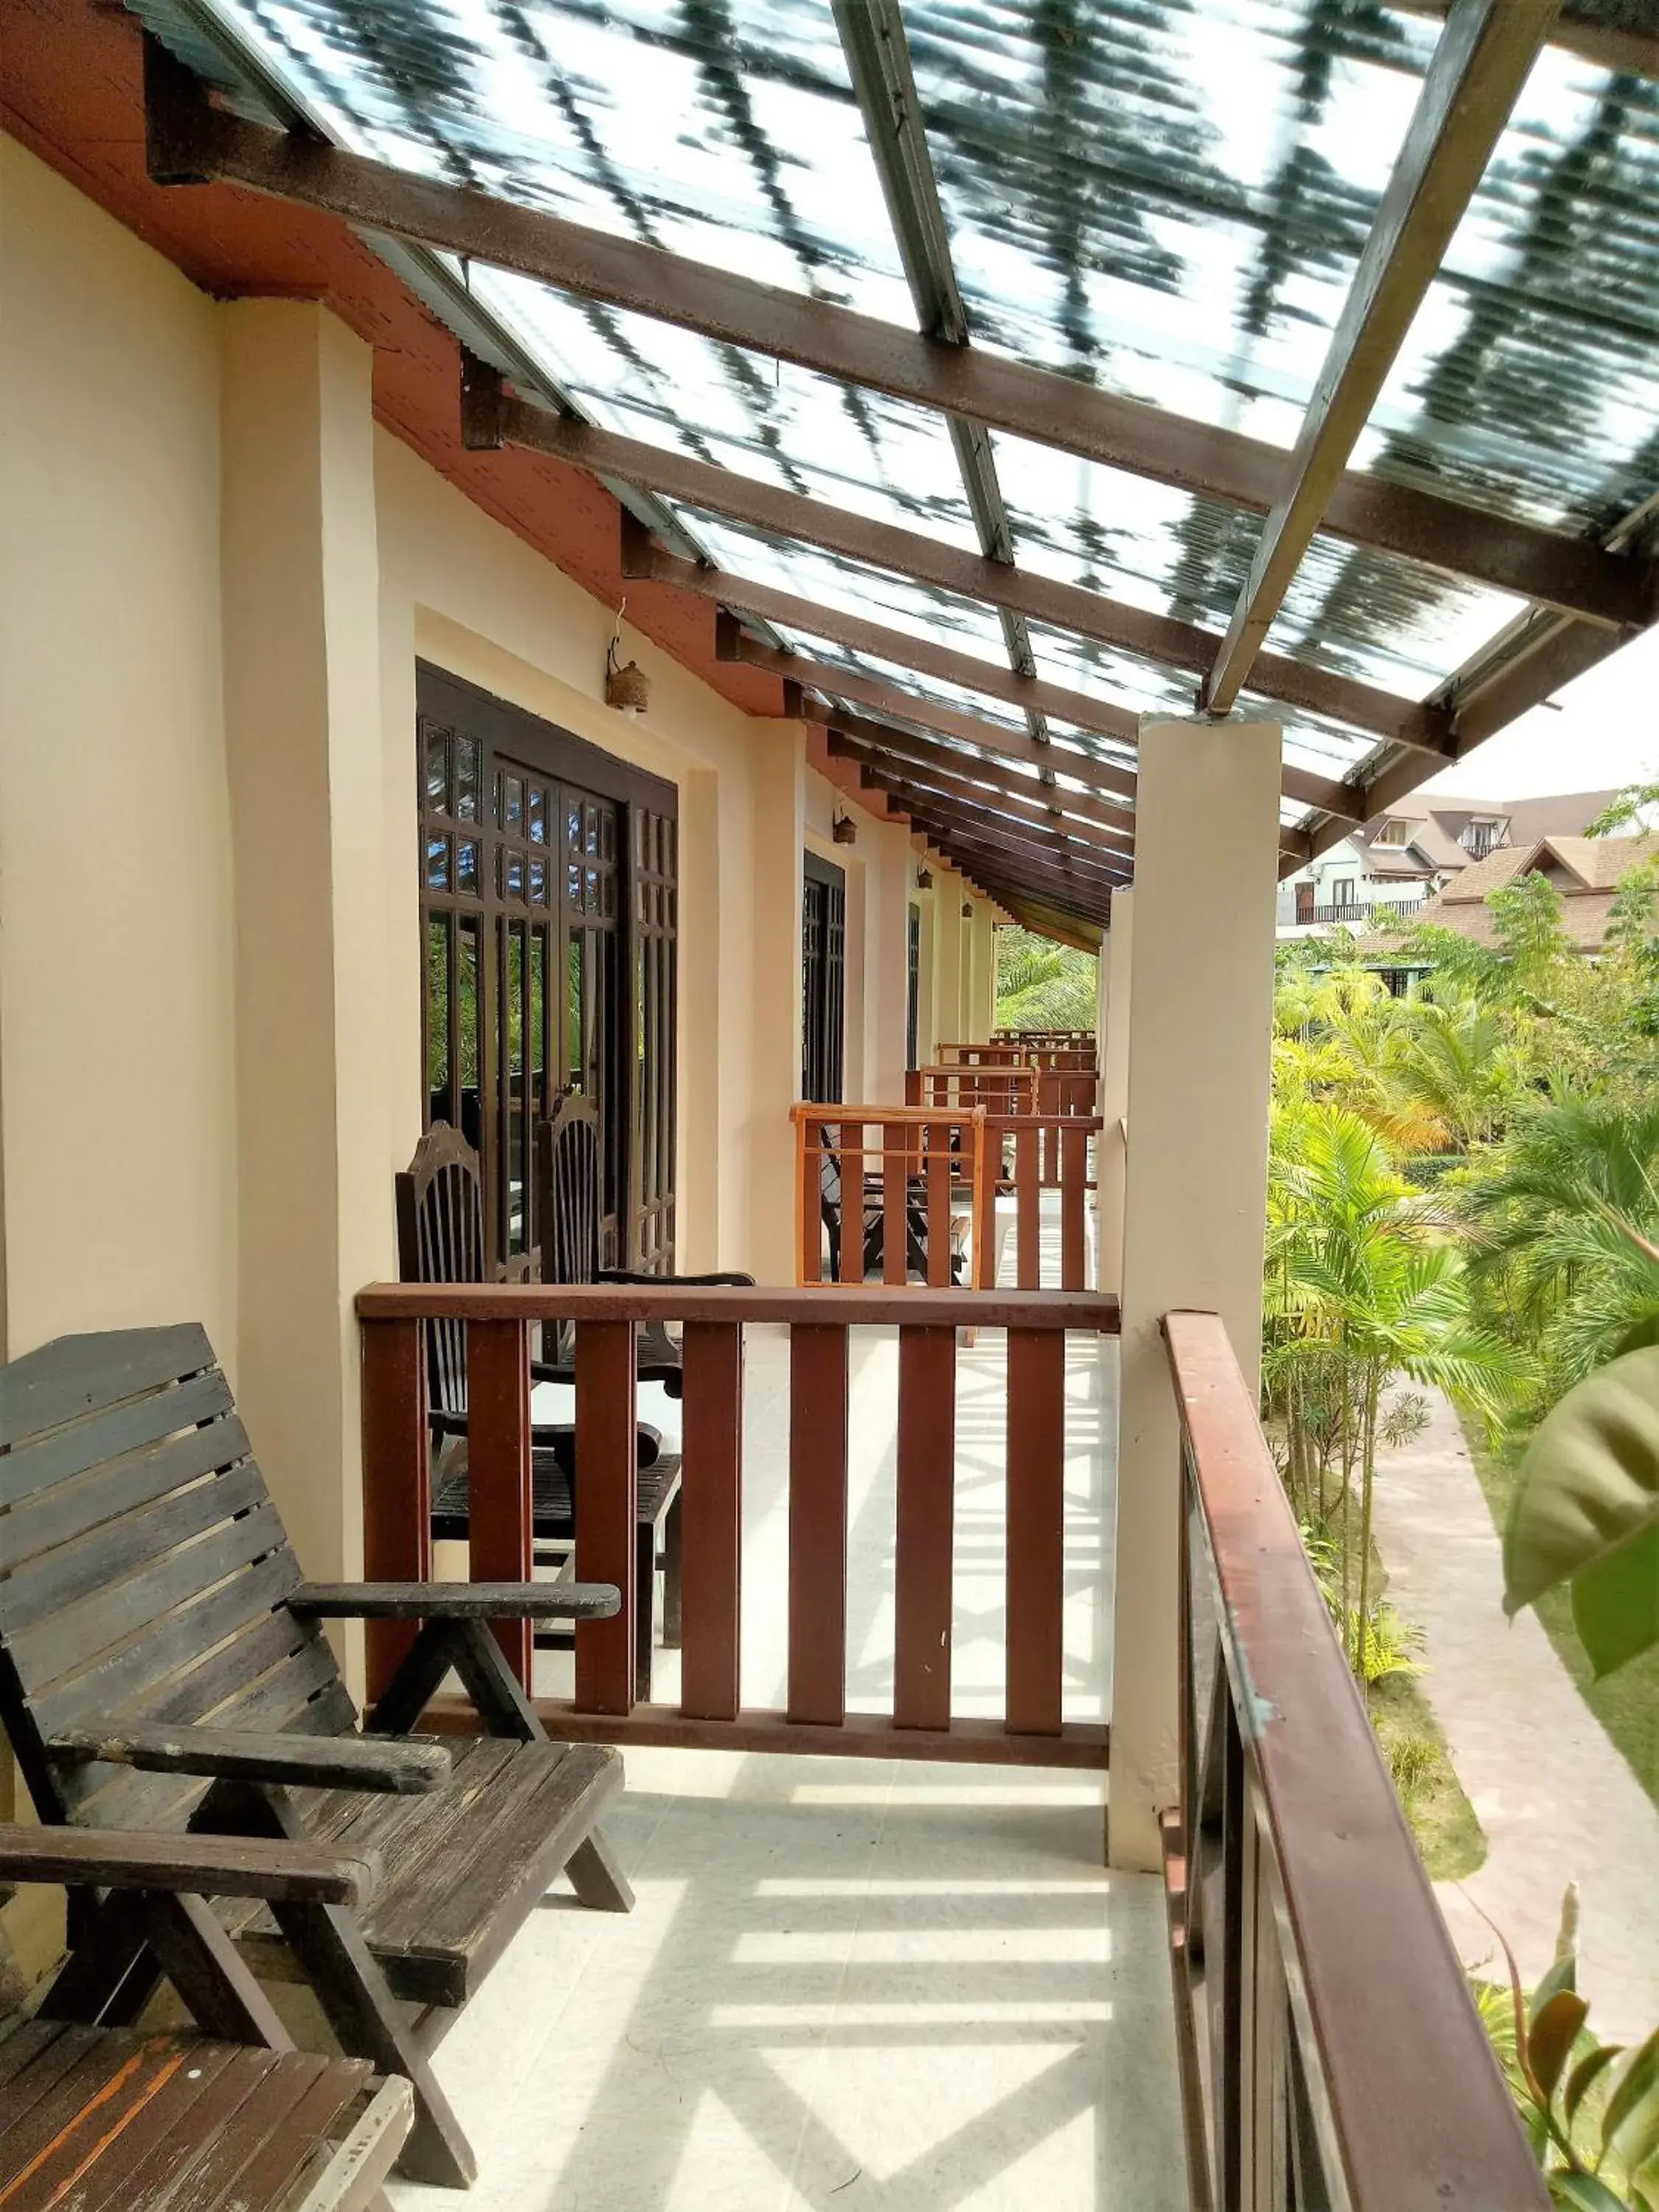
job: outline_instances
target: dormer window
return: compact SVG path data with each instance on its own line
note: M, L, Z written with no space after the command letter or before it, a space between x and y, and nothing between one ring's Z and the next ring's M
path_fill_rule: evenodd
M1488 819L1472 819L1466 826L1460 842L1474 860L1480 860L1487 856L1500 842L1500 824L1497 820Z
M1405 818L1389 818L1383 823L1374 841L1379 846L1403 847L1408 841L1410 824Z

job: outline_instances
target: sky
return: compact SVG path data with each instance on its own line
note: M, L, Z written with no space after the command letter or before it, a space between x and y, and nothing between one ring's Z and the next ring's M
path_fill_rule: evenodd
M1559 708L1536 708L1478 748L1468 758L1421 786L1419 793L1510 801L1566 793L1614 788L1639 781L1659 781L1659 628L1647 632L1554 695Z

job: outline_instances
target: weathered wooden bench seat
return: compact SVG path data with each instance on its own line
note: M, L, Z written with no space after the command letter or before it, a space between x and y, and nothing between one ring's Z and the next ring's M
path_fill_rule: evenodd
M224 1929L246 1937L249 1963L308 1979L343 2050L412 2081L418 2114L401 2166L416 2179L464 2185L475 2170L467 2142L429 2070L428 2053L562 1867L585 1904L626 1911L632 1899L595 1826L623 1784L614 1747L550 1745L488 1626L491 1618L580 1620L617 1612L614 1588L568 1584L319 1585L305 1583L204 1331L190 1326L59 1340L0 1370L0 1712L43 1822L102 1829L279 1838L335 1853L377 1869L354 1902L217 1887L219 1908L165 1895L143 1905L89 1879L72 1922L73 1953L52 1993L59 2017L125 2026L165 1975L210 2031L243 2033L258 1992ZM413 1640L363 1733L320 1624L330 1618L405 1620ZM489 1735L454 1745L409 1738L434 1690L453 1668L468 1690Z
M0 2040L0 2200L9 2212L71 2207L78 2212L350 2212L385 2203L379 2190L413 2118L412 2093L400 2077L379 2084L367 2061L264 2050L198 2038L28 2021Z
M208 1954L216 1947L229 1961L230 1985L203 2002L247 2042L75 2025L53 2015L50 1990L39 2016L0 2019L0 2205L13 2212L352 2212L385 2206L380 2187L415 2118L411 2085L397 2075L381 2081L363 2058L297 2054L280 2021L252 1993L246 2010L234 2017L235 1954L199 1909L205 1898L223 1893L358 1902L376 1877L366 1863L289 1842L0 1826L0 1899L8 1881L88 1884L120 1892L141 1917L159 1908L176 1929L181 1899L193 1899Z

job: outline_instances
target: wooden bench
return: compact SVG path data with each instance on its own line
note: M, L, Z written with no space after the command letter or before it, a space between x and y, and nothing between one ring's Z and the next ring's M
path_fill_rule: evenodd
M343 2049L413 2083L417 2116L400 2167L416 2179L463 2186L476 2171L467 2141L430 2072L428 2054L562 1868L585 1904L625 1911L633 1900L595 1826L623 1785L615 1748L550 1743L487 1625L491 1619L598 1619L619 1609L615 1588L577 1584L317 1585L305 1583L204 1331L188 1325L60 1340L0 1370L0 1712L43 1823L284 1839L376 1871L349 1899L289 1890L213 1888L219 1909L170 1891L139 1899L89 1880L71 1921L72 1954L52 1994L55 2017L125 2026L165 1976L210 2033L265 2035L270 2008L226 1931L245 1939L249 1962L308 1978ZM407 1655L363 1732L320 1623L345 1617L407 1621ZM453 1747L408 1738L438 1684L453 1669L489 1733Z
M265 2024L275 2045L74 2025L51 2015L50 1991L41 2015L0 2020L0 2202L8 2212L353 2212L385 2204L380 2187L414 2122L413 2092L400 2076L380 2081L364 2059L296 2054L274 2014ZM141 1912L159 1897L245 1890L343 1899L358 1898L368 1870L288 1842L145 1836L0 1826L0 1876L68 1884L77 1897L88 1881L124 1891Z
M69 2203L76 2212L355 2212L385 2202L379 2188L410 2126L413 2094L400 2077L377 2085L367 2061L276 2052L187 2036L157 2035L39 2021L22 2024L0 2041L0 2199L8 2212L40 2212Z

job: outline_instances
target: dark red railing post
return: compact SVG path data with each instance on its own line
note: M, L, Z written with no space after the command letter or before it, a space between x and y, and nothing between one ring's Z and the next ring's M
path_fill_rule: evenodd
M586 1582L614 1584L620 1593L620 1611L608 1620L580 1622L575 1631L575 1703L579 1711L626 1716L635 1701L637 1653L637 1484L635 1389L635 1325L631 1320L580 1321L575 1330L576 1459L574 1486L577 1577Z
M790 1332L790 1384L788 1658L787 1711L790 1721L842 1725L845 1717L848 1496L848 1333L846 1326L797 1322Z
M740 1705L744 1332L739 1324L687 1322L684 1331L683 1450L685 1464L696 1473L681 1492L682 1656L681 1710L690 1717L734 1721Z
M1065 1332L1015 1328L1007 1331L1006 1728L1010 1733L1058 1735L1062 1723L1064 1578Z
M526 1582L533 1577L531 1419L530 1324L520 1320L471 1322L467 1330L470 1578L476 1582ZM515 1676L527 1691L532 1686L532 1623L503 1620L492 1625Z
M900 1327L896 1446L896 1521L894 1723L897 1726L947 1729L951 1711L955 1425L956 1331L949 1327Z
M417 1318L362 1322L361 1413L364 1575L369 1582L427 1581L432 1571L430 1469L425 1359L425 1324ZM368 1701L372 1705L389 1683L417 1632L415 1623L376 1621L366 1629Z

